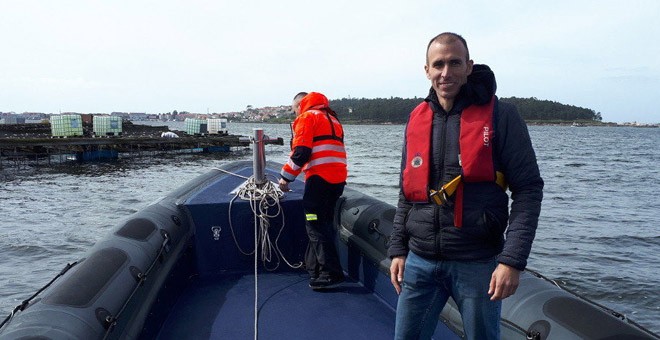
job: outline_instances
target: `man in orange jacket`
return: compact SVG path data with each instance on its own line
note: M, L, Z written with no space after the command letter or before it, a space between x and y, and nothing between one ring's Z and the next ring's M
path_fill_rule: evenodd
M310 274L310 287L315 290L332 287L344 281L344 276L334 242L334 211L337 200L343 192L347 175L346 153L343 141L344 132L335 112L330 109L328 100L322 93L312 92L301 97L305 93L300 93L294 97L292 107L297 116L293 124L292 152L287 162L282 168L279 182L280 190L289 191L289 185L301 172L305 172L305 191L303 197L303 205L306 217L306 228L309 240L305 256L306 268Z

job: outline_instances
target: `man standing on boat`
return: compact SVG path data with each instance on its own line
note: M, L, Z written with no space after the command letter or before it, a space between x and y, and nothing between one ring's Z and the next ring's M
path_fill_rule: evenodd
M306 228L309 240L305 256L306 268L310 275L309 286L313 289L329 288L345 281L334 242L334 213L336 202L343 192L347 176L346 152L343 144L344 132L335 112L330 108L328 99L322 93L312 92L308 94L300 93L294 97L292 108L297 115L293 125L292 151L287 162L282 168L279 186L282 191L288 191L290 182L294 181L301 171L305 171L305 189L303 199L303 205L306 218Z
M392 260L390 271L392 284L399 294L395 331L395 339L430 339L436 327L439 315L450 296L456 302L462 317L465 334L470 339L500 339L499 320L502 300L515 293L519 283L520 272L525 269L537 226L541 207L543 183L527 128L514 106L499 101L495 95L496 85L494 75L488 66L474 64L470 58L466 40L454 33L443 33L431 39L427 47L425 72L432 85L428 97L411 113L406 127L402 160L400 199L397 206L388 254ZM512 204L508 212L507 184L511 192Z

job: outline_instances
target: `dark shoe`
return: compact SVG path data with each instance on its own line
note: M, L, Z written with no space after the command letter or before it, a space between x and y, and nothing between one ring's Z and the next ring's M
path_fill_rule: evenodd
M329 278L323 277L315 279L310 279L309 287L315 290L320 290L333 288L345 281L345 279L342 275L342 277L333 277Z

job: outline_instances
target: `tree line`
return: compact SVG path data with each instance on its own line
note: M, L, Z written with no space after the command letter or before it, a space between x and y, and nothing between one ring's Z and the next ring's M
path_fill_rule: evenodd
M351 123L383 123L402 124L406 123L409 114L424 98L409 98L391 97L370 99L364 98L346 98L330 100L330 106L338 115L342 122ZM567 121L589 121L598 122L602 121L601 114L590 109L569 105L547 100L540 100L536 98L524 98L511 97L507 98L500 98L501 101L510 103L516 106L522 117L528 122Z

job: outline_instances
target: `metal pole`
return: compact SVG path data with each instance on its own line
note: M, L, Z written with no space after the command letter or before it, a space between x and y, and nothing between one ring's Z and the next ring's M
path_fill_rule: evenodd
M263 139L264 134L263 129L259 128L253 128L254 137L253 141L254 145L253 150L253 167L255 183L259 186L263 185L266 181L265 172L265 165L266 161L265 156L265 147Z

